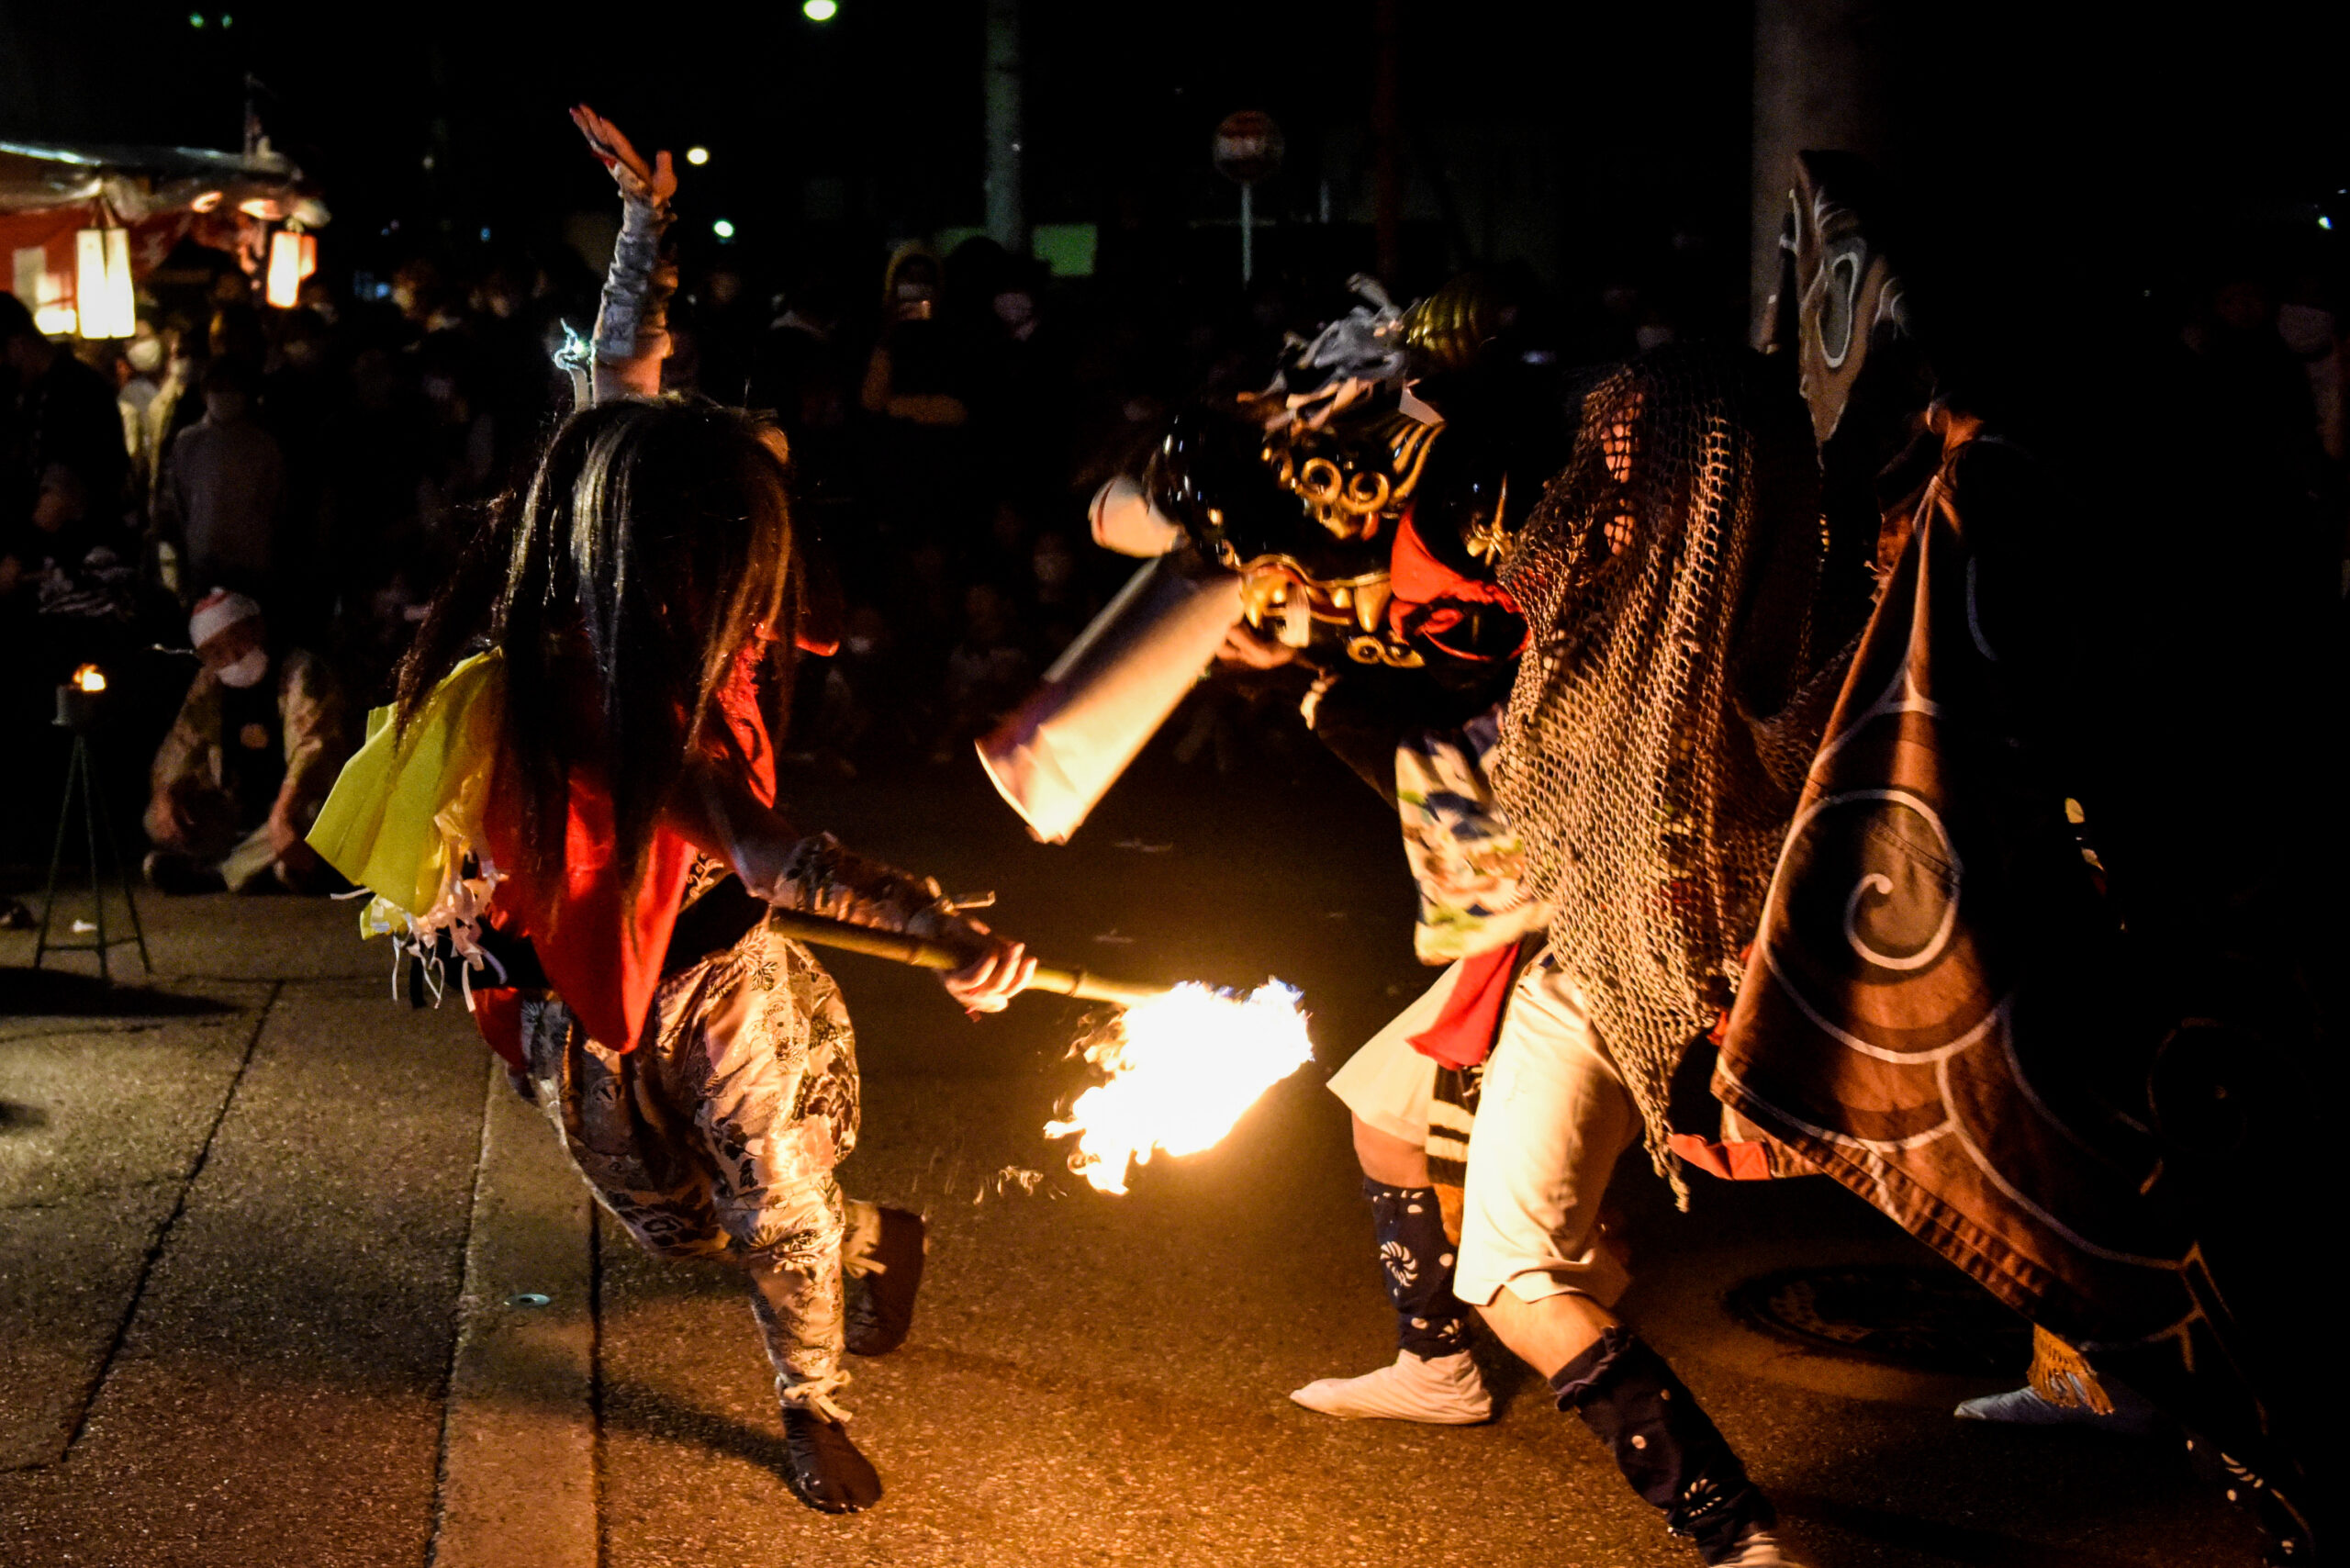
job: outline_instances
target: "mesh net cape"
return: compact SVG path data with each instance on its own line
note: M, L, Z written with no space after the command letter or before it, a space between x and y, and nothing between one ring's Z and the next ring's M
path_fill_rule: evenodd
M1813 443L1803 405L1756 355L1678 347L1612 370L1585 394L1575 447L1516 539L1498 576L1534 632L1504 717L1493 773L1497 798L1526 844L1530 891L1552 904L1551 948L1580 981L1597 1027L1639 1109L1656 1168L1683 1191L1667 1143L1667 1085L1688 1043L1711 1028L1732 997L1784 836L1850 651L1814 648L1825 545Z

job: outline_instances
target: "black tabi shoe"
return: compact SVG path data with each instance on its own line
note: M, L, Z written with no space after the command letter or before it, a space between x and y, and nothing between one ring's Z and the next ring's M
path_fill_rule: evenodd
M901 1208L871 1207L872 1219L854 1225L842 1252L845 1291L845 1350L861 1357L878 1357L900 1348L909 1334L923 1269L926 1247L924 1221Z
M867 1509L879 1501L884 1491L878 1473L856 1446L840 1422L795 1406L785 1406L782 1413L792 1488L802 1502L815 1510L830 1514L851 1514Z

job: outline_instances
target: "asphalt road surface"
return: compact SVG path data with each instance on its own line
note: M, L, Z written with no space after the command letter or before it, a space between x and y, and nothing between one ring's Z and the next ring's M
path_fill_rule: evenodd
M588 1212L527 1120L512 1117L460 1004L420 1014L389 1002L387 954L355 939L351 906L279 898L145 900L158 980L115 989L26 974L31 938L0 933L0 1563L186 1568L400 1564L732 1568L754 1564L1543 1564L1595 1568L1695 1562L1540 1384L1486 1345L1506 1407L1475 1429L1335 1422L1290 1404L1290 1388L1390 1360L1393 1338L1340 1108L1320 1081L1427 978L1408 951L1409 892L1391 818L1334 764L1307 750L1251 760L1228 778L1152 754L1067 848L1035 846L968 763L855 780L803 773L786 787L806 822L963 890L997 890L996 924L1058 958L1148 980L1298 983L1313 1011L1317 1064L1272 1092L1215 1151L1149 1166L1123 1198L1091 1193L1041 1128L1086 1077L1067 1054L1081 1009L1046 998L971 1023L923 975L841 957L867 1083L864 1140L842 1173L849 1192L924 1211L932 1250L913 1336L897 1355L859 1366L845 1400L889 1493L873 1513L832 1520L800 1507L780 1479L780 1428L743 1287L723 1269L655 1261ZM1805 1264L1939 1265L1851 1197L1819 1182L1700 1185L1684 1215L1636 1158L1618 1178L1639 1280L1626 1310L1674 1361L1783 1507L1786 1534L1815 1564L2070 1568L2254 1562L2253 1538L2172 1440L1992 1428L1950 1419L1953 1400L2016 1381L1908 1370L1796 1345L1751 1327L1724 1304L1740 1281Z

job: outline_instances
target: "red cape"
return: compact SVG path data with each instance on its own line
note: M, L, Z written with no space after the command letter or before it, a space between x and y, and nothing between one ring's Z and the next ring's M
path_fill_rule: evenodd
M500 930L530 939L550 983L593 1040L620 1051L633 1048L643 1027L697 849L687 837L666 822L655 825L640 875L632 881L617 859L612 802L605 781L586 768L574 768L570 776L562 865L545 877L530 871L517 770L501 767L484 815L483 836L491 859L505 875L493 900L492 919ZM777 788L774 752L756 700L756 672L766 644L758 639L745 646L719 698L733 752L758 801L772 806ZM521 1067L520 995L512 990L476 991L476 1018L489 1044L510 1064Z

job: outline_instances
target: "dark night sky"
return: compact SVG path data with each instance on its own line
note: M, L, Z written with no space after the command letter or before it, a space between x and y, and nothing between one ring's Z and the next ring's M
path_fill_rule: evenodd
M22 137L234 144L245 72L268 84L263 114L275 142L322 181L346 230L446 214L461 234L487 222L535 224L606 200L599 174L580 155L561 107L585 97L648 142L710 145L715 161L691 176L690 200L706 213L725 210L749 237L798 218L811 181L844 181L850 212L886 234L980 221L980 27L977 0L843 0L837 19L818 27L789 4L646 7L600 29L576 12L431 1L366 12L263 0L36 7L0 0L0 46L14 41L8 130ZM1147 224L1220 210L1233 199L1205 157L1213 125L1239 106L1270 110L1290 131L1291 176L1264 193L1269 208L1312 209L1326 131L1351 141L1358 169L1371 70L1367 4L1102 6L1090 0L1029 0L1029 208L1035 220ZM1550 162L1554 149L1583 161L1609 141L1638 143L1614 180L1577 180L1579 204L1615 193L1672 217L1681 207L1742 224L1748 62L1743 13L1733 6L1676 45L1669 18L1615 17L1605 28L1526 25L1550 7L1406 5L1405 107L1415 125L1500 127ZM1662 114L1619 112L1653 66L1670 57ZM1420 180L1447 158L1432 141L1412 152Z
M784 1L650 6L625 11L426 0L365 8L279 0L0 3L0 128L17 137L234 145L247 71L268 84L263 117L274 140L325 185L345 252L402 218L401 242L491 226L528 241L550 238L561 216L609 199L560 111L585 97L651 144L709 144L716 160L689 179L689 211L733 218L748 249L788 243L805 215L834 202L871 240L980 221L979 0L841 0L838 19L819 27ZM2076 240L2159 248L2231 215L2290 212L2350 183L2338 107L2343 23L2263 0L2187 18L2146 8L2000 3L1915 17L1887 84L1908 128L1902 170L1913 189L2018 225L2017 245L2045 250L2052 225ZM1553 273L1690 228L1708 233L1729 263L1744 253L1752 13L1740 4L1603 7L1406 0L1404 99L1423 218L1434 173L1464 190L1511 163L1516 211L1552 225L1537 252ZM1292 171L1264 196L1273 211L1311 209L1317 171L1360 170L1371 61L1369 0L1102 5L1097 0L1028 0L1030 217L1144 228L1220 212L1232 199L1205 160L1210 128L1232 108L1264 107L1290 129Z

